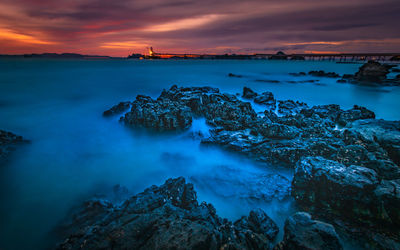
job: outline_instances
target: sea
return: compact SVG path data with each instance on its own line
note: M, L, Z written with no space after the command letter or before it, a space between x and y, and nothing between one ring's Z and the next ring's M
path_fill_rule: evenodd
M18 148L0 168L0 249L8 250L21 249L44 249L53 247L58 242L53 236L56 228L76 206L93 197L110 197L117 186L133 195L152 185L159 185L169 178L182 176L194 184L199 202L205 201L214 205L219 216L234 220L248 214L251 209L262 207L281 229L277 240L282 239L284 220L298 209L293 199L261 199L250 192L259 191L258 176L279 175L291 181L294 170L252 161L244 156L215 147L205 147L192 135L200 133L207 135L209 128L204 119L196 118L189 130L181 133L163 134L127 127L119 122L119 116L108 118L102 116L103 112L121 101L133 101L138 93L156 98L164 90L175 84L179 86L211 86L232 94L241 93L244 85L258 92L271 91L278 100L298 100L310 105L339 104L344 110L360 104L375 112L377 118L400 121L400 87L388 87L364 86L337 82L335 78L318 78L310 76L295 76L288 74L318 70L343 74L354 74L362 63L337 63L333 61L216 60L179 60L75 59L0 58L0 128L22 136L31 142ZM243 77L228 77L229 72ZM263 107L257 106L256 110L261 112Z

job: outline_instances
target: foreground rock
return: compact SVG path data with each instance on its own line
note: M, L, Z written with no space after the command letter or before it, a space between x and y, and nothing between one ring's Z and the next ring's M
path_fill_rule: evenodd
M303 212L299 212L288 218L285 222L284 231L284 237L283 241L278 244L274 249L277 250L306 249L313 249L336 250L343 249L340 241L338 235L337 235L333 226L329 224L319 221L311 219L311 215Z
M173 85L169 90L164 90L156 100L147 97L139 96L123 119L128 124L162 130L166 128L183 129L189 127L192 117L203 117L211 127L209 135L201 139L202 145L214 145L243 154L255 160L273 165L295 169L295 174L292 184L292 194L304 210L330 220L344 221L350 231L356 229L370 228L369 237L375 242L378 231L382 238L400 242L400 237L397 229L400 228L399 200L400 160L400 121L392 121L376 120L374 112L356 105L348 110L341 109L339 105L332 104L309 107L306 103L291 100L283 101L276 101L271 92L259 94L249 88L243 89L243 99L255 101L258 97L260 104L278 103L277 109L272 105L261 105L266 109L260 116L255 112L250 102L240 100L235 95L220 93L218 89L207 87L180 88ZM258 187L250 182L240 195L249 197L253 187ZM264 192L255 192L255 197L264 197ZM270 185L260 177L257 182ZM206 185L208 181L196 180ZM164 122L165 117L169 117L169 122ZM285 186L285 181L276 179ZM265 199L276 196L265 195Z
M6 160L10 153L14 151L17 146L25 143L28 142L22 138L24 137L13 134L13 133L2 130L0 130L0 163L5 160Z
M399 230L400 226L400 196L400 179L392 180L381 180L377 173L373 170L369 168L358 166L351 166L347 167L337 162L325 159L321 157L310 157L304 159L298 163L292 185L292 194L302 207L328 218L336 218L339 216L341 220L353 225L376 232L384 233L398 242L400 238Z
M214 207L210 204L204 203L198 204L195 191L192 184L187 184L183 178L168 179L162 186L152 186L141 193L130 198L118 206L106 201L97 200L86 202L82 208L62 230L68 236L58 247L58 249L272 249L271 243L278 233L278 229L275 223L260 209L251 211L248 217L244 217L233 223L218 216Z

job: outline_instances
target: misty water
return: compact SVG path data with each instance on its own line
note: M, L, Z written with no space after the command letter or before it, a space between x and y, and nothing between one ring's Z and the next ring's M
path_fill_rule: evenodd
M208 128L203 119L196 119L191 129L182 133L172 134L156 134L141 130L129 128L118 122L119 117L107 118L102 117L102 112L121 101L133 100L138 93L157 97L163 89L175 84L179 86L211 86L220 88L222 92L241 93L243 86L248 86L259 92L272 91L278 100L292 99L305 102L311 105L336 103L346 109L358 104L373 110L379 119L400 120L400 89L395 87L368 87L336 83L336 79L320 78L318 83L290 83L286 81L317 79L313 77L294 77L287 73L314 70L334 71L340 74L356 72L360 64L338 64L334 62L290 62L255 60L244 61L232 60L154 60L56 60L34 59L0 59L0 129L7 130L23 136L32 142L17 149L0 169L0 249L40 249L54 243L49 240L49 233L66 215L71 208L91 197L109 193L116 184L124 185L133 195L154 184L162 184L167 178L183 176L193 183L198 194L198 200L212 203L220 216L235 220L248 213L252 208L261 207L282 227L286 217L296 211L295 205L291 199L262 200L249 197L249 183L254 183L260 175L279 174L291 180L294 171L254 162L243 156L214 147L201 146L200 141L192 136L193 132L203 131L206 135ZM228 73L241 74L242 78L228 77ZM280 80L279 84L256 80Z

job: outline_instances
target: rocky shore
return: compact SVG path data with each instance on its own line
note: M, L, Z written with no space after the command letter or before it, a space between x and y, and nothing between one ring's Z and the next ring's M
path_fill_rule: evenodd
M158 131L181 131L189 128L194 117L205 117L206 121L211 127L210 136L201 138L202 145L215 145L244 154L255 160L282 167L293 168L295 172L292 184L292 194L301 209L324 221L328 221L341 230L361 238L364 245L385 249L399 248L400 208L400 122L394 121L377 120L373 112L363 107L355 106L347 111L334 104L310 107L305 103L289 100L276 100L271 92L258 93L245 87L241 98L231 94L220 93L218 89L210 87L202 87L180 88L174 85L168 90L164 90L157 99L140 95L132 103L131 109L120 118L128 126L143 127ZM251 102L263 105L266 110L261 114L256 113L252 106Z
M273 249L274 241L279 230L277 226L262 209L251 210L248 216L244 216L234 222L219 217L213 205L203 202L199 204L197 200L197 196L192 184L186 182L183 177L170 179L160 186L153 186L119 204L114 204L105 200L91 200L83 204L77 213L59 229L60 234L66 235L65 240L58 245L57 249L217 249ZM285 225L284 240L277 245L275 249L342 249L340 241L333 226L319 221L312 220L310 215L306 213L298 213L287 219Z
M6 160L9 155L14 151L17 146L23 144L28 142L22 138L24 137L13 134L13 133L2 130L0 130L0 163L1 163Z

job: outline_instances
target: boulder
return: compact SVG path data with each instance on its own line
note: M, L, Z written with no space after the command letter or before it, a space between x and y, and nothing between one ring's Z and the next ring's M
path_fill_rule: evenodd
M130 111L126 113L122 120L128 125L153 129L157 131L168 131L183 130L189 128L192 122L192 114L190 108L182 105L178 102L172 101L168 99L163 99L163 98L155 100L147 96L139 95L133 103Z
M252 99L256 97L257 95L258 94L251 89L247 87L244 87L243 89L243 93L242 97L246 99Z
M339 125L345 126L347 123L352 122L356 120L367 119L374 119L375 117L375 113L367 109L367 108L356 105L351 109L343 112L341 112L338 116L337 121Z
M248 217L244 217L234 223L218 216L214 207L210 204L204 203L198 204L195 191L192 184L186 183L184 178L169 179L162 186L152 186L141 193L128 199L121 205L116 205L105 202L98 202L86 203L70 221L62 227L65 239L56 249L217 249L272 249L271 243L277 232L277 225L261 210L251 211Z
M358 71L355 75L355 79L358 81L365 82L381 82L387 79L386 78L386 77L389 72L389 70L383 65L378 62L372 61L368 61L368 62L360 67Z
M284 236L283 241L278 244L274 249L277 250L290 250L295 249L316 250L321 249L330 250L334 250L343 249L341 242L333 226L327 223L312 219L310 214L303 212L298 212L291 216L285 221L284 232Z

